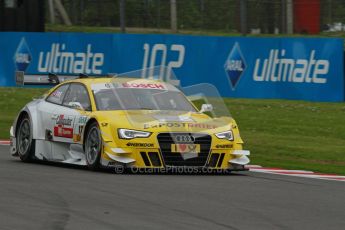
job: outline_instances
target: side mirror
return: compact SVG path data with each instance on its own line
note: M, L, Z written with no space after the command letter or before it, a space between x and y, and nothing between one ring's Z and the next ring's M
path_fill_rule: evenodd
M213 111L213 107L212 104L202 104L201 108L200 113L209 112Z
M71 108L80 110L84 110L82 105L80 104L82 103L76 102L69 102L68 104Z

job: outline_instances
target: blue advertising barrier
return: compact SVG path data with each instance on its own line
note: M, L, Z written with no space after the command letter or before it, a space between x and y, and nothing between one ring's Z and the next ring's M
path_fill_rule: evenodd
M259 38L159 35L109 34L59 33L23 33L5 32L0 34L0 86L14 86L14 70L21 70L28 74L39 74L51 72L59 74L73 74L84 73L92 75L100 75L110 73L120 73L162 65L168 66L168 69L172 69L184 86L200 83L210 83L217 87L222 96L227 97L256 98L275 98L320 101L344 101L345 96L343 44L343 39L309 38Z

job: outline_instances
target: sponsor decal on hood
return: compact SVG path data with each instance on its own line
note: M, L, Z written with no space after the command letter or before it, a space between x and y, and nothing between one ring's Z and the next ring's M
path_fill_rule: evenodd
M136 88L153 89L166 89L164 85L163 84L155 83L136 83L126 82L128 83L124 83L121 85L125 88Z
M216 126L211 124L201 123L191 123L169 122L163 123L159 122L157 125L157 123L153 124L146 123L142 126L144 126L144 129L155 128L160 128L164 127L171 128L191 128L210 129L214 129L219 128Z

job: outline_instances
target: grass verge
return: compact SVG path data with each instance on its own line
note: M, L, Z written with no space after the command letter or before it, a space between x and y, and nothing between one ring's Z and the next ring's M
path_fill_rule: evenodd
M0 87L0 99L1 97L0 104L0 139L9 139L9 131L14 119L20 110L29 102L34 98L41 96L48 89L36 88L10 88Z
M266 166L281 167L291 169L307 169L322 172L345 174L345 103L317 103L301 101L273 100L231 99L225 99L226 103L239 125L241 135L245 142L245 148L250 149L252 154L252 164L257 164Z
M251 150L251 164L257 164L266 166L279 167L290 169L306 169L320 172L345 174L345 103L317 103L301 101L273 100L243 99L225 99L225 102L230 109L231 113L238 123L242 137L245 142L245 149ZM0 96L2 99L0 102L0 139L9 139L9 129L16 115L23 106L34 98L43 94L47 90L40 88L0 88Z

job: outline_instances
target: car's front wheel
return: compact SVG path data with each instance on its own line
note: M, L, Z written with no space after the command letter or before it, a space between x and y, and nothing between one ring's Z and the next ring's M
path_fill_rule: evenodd
M97 170L98 169L100 165L100 161L103 145L101 134L98 124L95 122L89 126L86 137L85 144L85 148L86 162L89 168L93 170Z
M26 116L22 118L19 124L19 128L17 129L16 142L17 151L19 156L22 161L27 162L31 160L33 155L35 151L35 142L33 141L31 127L30 123L30 119Z

